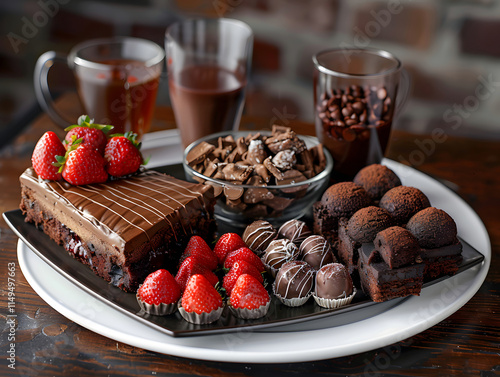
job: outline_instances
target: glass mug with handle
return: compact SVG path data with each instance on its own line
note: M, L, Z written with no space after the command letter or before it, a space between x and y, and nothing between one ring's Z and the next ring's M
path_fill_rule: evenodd
M164 50L156 44L147 40L129 37L116 37L112 38L90 40L76 45L67 55L51 51L42 54L37 61L34 74L34 85L37 98L41 106L48 114L54 122L64 128L71 124L56 110L49 90L48 77L49 70L55 61L64 61L73 72L76 80L78 95L86 113L97 123L114 125L112 133L124 133L130 131L137 133L139 138L149 130L153 116L158 88L165 55Z

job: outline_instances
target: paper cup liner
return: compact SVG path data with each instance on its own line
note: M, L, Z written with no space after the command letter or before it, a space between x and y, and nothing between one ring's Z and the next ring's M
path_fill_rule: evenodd
M262 255L261 259L262 263L263 263L265 268L268 273L268 274L272 276L272 278L275 278L277 273L279 270L279 268L276 268L266 263Z
M186 321L191 323L200 325L204 324L208 324L217 321L221 317L224 306L222 306L208 313L203 313L199 314L194 312L189 312L185 310L182 306L182 298L178 303L178 310L181 315Z
M353 287L353 291L351 295L344 298L336 299L329 299L318 297L314 291L312 295L314 299L318 305L324 308L332 309L336 309L347 305L351 303L353 299L356 294L356 289L357 288Z
M149 304L141 300L138 294L136 294L137 301L142 310L149 314L157 316L165 316L174 313L177 309L177 301L169 304L161 303L158 305L153 304Z
M270 305L270 300L264 305L260 306L260 307L255 309L239 308L235 308L229 304L228 306L233 315L239 318L246 319L255 319L263 317L266 315L269 309Z
M306 303L311 296L311 292L304 296L299 298L287 298L283 297L278 293L276 291L275 287L275 283L273 283L272 287L274 295L277 297L280 302L287 306L292 307L297 307L302 305Z

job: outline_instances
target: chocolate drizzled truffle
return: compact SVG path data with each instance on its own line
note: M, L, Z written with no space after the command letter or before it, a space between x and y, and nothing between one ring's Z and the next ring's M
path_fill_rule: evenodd
M415 214L408 222L406 227L416 238L419 244L422 248L431 249L437 248L457 243L457 227L455 221L443 210L432 207L428 207Z
M289 261L282 266L279 271L273 284L274 293L285 305L294 306L302 305L309 298L314 282L314 271L305 261Z
M278 232L279 236L288 239L294 243L298 246L309 236L313 234L312 233L304 221L293 219L286 222L279 228Z
M375 250L390 268L391 269L395 269L407 265L413 264L418 260L420 253L420 248L417 239L408 230L398 226L393 226L378 233L374 240Z
M336 259L331 249L330 245L324 237L317 235L313 235L306 238L301 244L299 248L300 255L301 259L308 263L312 267L316 270L320 269L323 266L330 263L336 262Z
M368 206L357 211L349 220L347 224L347 233L352 240L361 243L373 242L378 232L391 226L394 225L394 220L387 210L373 206Z
M289 261L297 259L299 254L299 250L297 246L290 240L286 239L279 239L272 241L266 249L263 257L262 258L263 263L265 264L269 271L273 276L276 274L276 270L282 267L283 264Z
M398 224L406 224L413 215L425 208L429 207L430 203L427 197L423 192L416 188L407 186L398 186L388 191L380 200L379 206L387 210Z
M331 263L322 267L316 274L315 294L319 297L327 299L339 299L349 297L353 292L353 282L345 266L339 263Z
M243 234L242 239L252 251L259 255L264 253L266 249L272 241L276 239L278 234L277 230L269 222L262 220L257 220L247 226Z
M380 199L386 192L393 188L401 185L401 182L398 176L390 169L384 165L376 164L372 164L361 169L356 175L353 180L353 182L363 187L371 198L375 201Z

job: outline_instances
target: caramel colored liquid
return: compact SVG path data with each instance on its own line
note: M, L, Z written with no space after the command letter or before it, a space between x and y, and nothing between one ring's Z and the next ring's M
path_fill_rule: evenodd
M96 123L109 124L115 126L111 133L123 133L131 130L141 136L149 130L153 115L160 76L159 70L145 67L143 62L128 60L107 60L98 63L114 66L111 70L98 73L94 70L78 72L76 76L79 94L86 112Z

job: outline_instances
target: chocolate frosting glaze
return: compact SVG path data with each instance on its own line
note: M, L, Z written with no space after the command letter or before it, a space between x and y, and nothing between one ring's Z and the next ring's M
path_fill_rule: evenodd
M209 201L212 196L210 186L185 182L158 172L147 170L135 176L123 179L98 184L74 186L64 181L48 181L40 179L31 167L20 176L21 183L33 191L40 206L51 210L60 215L60 220L70 229L76 232L83 241L95 243L115 255L122 261L126 258L130 263L134 258L130 253L139 246L149 241L152 236L163 228L174 228L174 224L180 223L184 232L191 232L187 219L198 213L211 213Z

